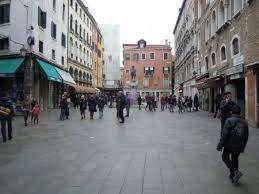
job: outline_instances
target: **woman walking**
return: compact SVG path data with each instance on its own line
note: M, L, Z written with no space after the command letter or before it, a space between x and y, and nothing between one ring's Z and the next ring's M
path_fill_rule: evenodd
M84 95L82 95L80 100L79 103L81 117L81 121L82 120L86 118L85 113L86 108L87 104L87 102Z
M96 105L97 107L97 104L96 99L94 95L91 95L88 101L88 105L90 114L90 119L92 120L94 116L94 113L97 112Z

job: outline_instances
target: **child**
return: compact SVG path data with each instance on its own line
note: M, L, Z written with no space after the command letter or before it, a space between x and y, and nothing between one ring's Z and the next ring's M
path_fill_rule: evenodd
M40 108L38 104L36 104L32 110L32 114L34 119L34 124L37 122L38 125L40 110Z

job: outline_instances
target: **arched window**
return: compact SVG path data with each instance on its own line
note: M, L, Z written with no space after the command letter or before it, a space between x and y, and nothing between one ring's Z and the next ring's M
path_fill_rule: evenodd
M221 27L225 22L225 10L224 3L225 2L221 1L219 7L219 27Z
M216 65L216 57L215 53L212 53L211 58L212 62L212 66Z
M235 55L239 54L240 51L239 46L239 39L238 38L234 38L232 42L233 55Z
M221 61L225 61L226 59L226 50L225 46L222 46L221 49Z
M211 34L211 30L210 21L208 20L207 19L205 31L205 35L206 41L210 38Z
M72 77L74 77L74 72L72 67L70 67L69 72Z
M205 63L206 67L205 65L206 71L208 71L209 63L208 57L205 57Z

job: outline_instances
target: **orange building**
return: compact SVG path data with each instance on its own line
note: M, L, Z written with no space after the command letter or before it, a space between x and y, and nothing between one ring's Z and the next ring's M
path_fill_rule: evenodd
M148 92L154 94L159 97L163 94L172 94L172 72L172 49L166 40L165 45L148 45L145 40L141 39L137 44L123 44L123 52L124 58L123 62L124 68L123 78L122 81L125 92L132 92L133 83L136 88L137 92L144 96ZM132 82L131 75L131 70L133 65L136 70L136 82Z

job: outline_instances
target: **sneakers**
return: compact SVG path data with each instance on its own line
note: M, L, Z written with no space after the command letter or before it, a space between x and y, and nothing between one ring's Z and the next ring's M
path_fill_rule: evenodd
M235 171L233 174L232 182L235 184L236 184L240 181L238 180L244 175L239 171Z

